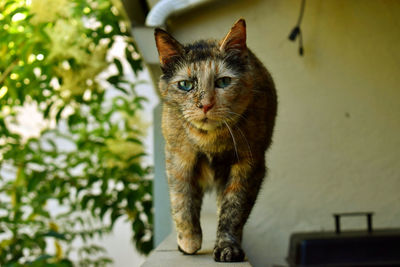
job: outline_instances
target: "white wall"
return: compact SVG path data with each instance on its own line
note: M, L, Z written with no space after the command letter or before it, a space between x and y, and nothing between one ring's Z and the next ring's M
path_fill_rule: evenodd
M400 18L400 1L307 0L304 20L302 25L305 50L305 57L298 57L297 44L288 41L287 37L297 19L301 1L289 0L250 1L223 1L215 6L202 9L170 19L170 30L179 41L186 42L201 38L221 38L238 18L243 17L247 20L248 45L270 70L275 80L279 98L279 111L273 145L267 156L270 172L245 230L244 245L251 261L256 266L270 266L284 263L287 255L289 236L293 231L316 230L333 230L334 223L331 214L335 212L356 211L375 211L374 224L376 228L395 227L400 228ZM345 219L343 228L362 228L366 224L360 219Z

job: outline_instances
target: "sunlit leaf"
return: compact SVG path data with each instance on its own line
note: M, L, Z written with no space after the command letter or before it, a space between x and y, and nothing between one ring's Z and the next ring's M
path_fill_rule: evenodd
M66 240L67 240L64 234L56 232L51 230L52 231L50 231L42 235L48 237L53 237L57 239Z

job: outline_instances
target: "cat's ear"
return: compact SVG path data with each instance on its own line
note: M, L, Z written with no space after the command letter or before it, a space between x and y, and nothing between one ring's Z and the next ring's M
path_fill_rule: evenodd
M164 65L171 61L174 57L177 57L181 55L183 51L183 46L168 33L160 28L156 28L155 31L155 38L157 49L159 54L159 58L161 65Z
M241 53L241 54L245 54L247 52L246 39L246 25L245 20L242 18L235 23L227 35L221 40L220 45L220 50L223 51L228 51L235 50Z

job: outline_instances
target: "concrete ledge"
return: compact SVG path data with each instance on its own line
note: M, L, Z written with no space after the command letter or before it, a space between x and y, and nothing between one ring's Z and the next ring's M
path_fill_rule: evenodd
M217 217L213 214L202 214L202 218L201 223L203 231L203 240L202 249L194 255L184 255L177 250L176 233L172 232L151 254L147 260L140 267L160 267L171 266L200 267L205 266L209 267L226 265L232 267L251 267L251 265L248 261L236 263L219 263L214 261L213 256L213 250L215 239Z

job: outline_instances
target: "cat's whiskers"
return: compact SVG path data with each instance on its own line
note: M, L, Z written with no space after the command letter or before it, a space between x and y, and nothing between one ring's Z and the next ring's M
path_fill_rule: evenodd
M192 114L183 114L183 118L188 119L190 119L192 116Z
M244 119L242 120L246 120L248 119L241 114L228 110L226 110L227 113L237 116L239 118Z
M250 157L251 165L254 162L252 153L250 145L246 137L243 132L237 124L234 124L235 127L239 132L242 137L246 143ZM240 114L227 109L223 109L225 110L217 110L219 111L216 115L224 114L228 113L236 116L236 118L240 118L244 120L247 120L247 118ZM239 161L239 159L237 151L237 144L233 134L232 130L229 126L226 120L223 121L227 127L234 142L235 150Z
M229 131L232 138L235 152L236 156L238 161L240 161L237 149L237 144L232 131L228 124L224 119L223 121L227 127Z
M242 131L239 126L236 125L235 127L237 128L245 141L247 145L250 155L251 164L253 165L254 161L253 162L253 157L252 153L251 148L246 137Z
M240 119L244 120L242 121L247 121L248 119L242 115L238 113L228 110L224 110L224 116L225 120L234 123L231 125L233 125L237 124Z
M267 93L264 91L252 89L251 91L255 93Z
M185 118L188 122L189 120L189 122L197 119L195 118L199 116L195 113L197 112L186 111L188 112L183 113L183 118Z

